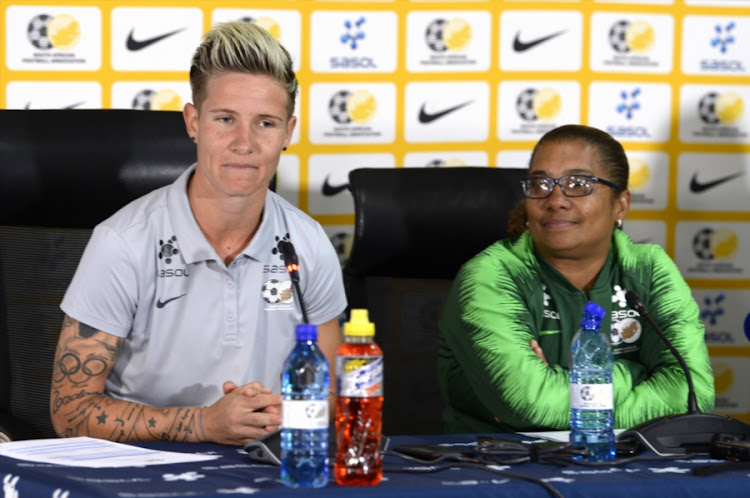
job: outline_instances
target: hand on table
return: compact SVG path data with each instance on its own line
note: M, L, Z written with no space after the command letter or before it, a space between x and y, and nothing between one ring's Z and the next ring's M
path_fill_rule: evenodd
M202 426L205 437L210 441L223 444L242 445L268 433L277 430L281 423L281 395L272 394L271 390L256 382L240 386L228 380L223 386L224 396L211 406L203 408L202 419Z

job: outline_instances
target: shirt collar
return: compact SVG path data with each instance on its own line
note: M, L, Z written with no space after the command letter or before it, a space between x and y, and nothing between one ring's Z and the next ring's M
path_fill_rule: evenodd
M203 261L218 261L218 256L202 232L195 218L190 205L187 192L188 183L195 171L197 162L188 168L170 187L167 194L167 201L168 211L183 258L187 264ZM269 191L266 196L260 224L250 243L244 248L240 255L261 261L266 253L270 254L276 243L273 233L273 219L275 214L272 197L274 193Z

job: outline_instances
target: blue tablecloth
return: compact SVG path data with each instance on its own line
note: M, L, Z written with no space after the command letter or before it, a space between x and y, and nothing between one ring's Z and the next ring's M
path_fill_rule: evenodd
M279 481L279 467L254 463L241 448L209 444L163 443L143 443L139 446L171 451L220 455L218 459L209 461L140 467L94 469L41 464L0 457L0 474L5 498L49 497L54 498L98 497L151 498L194 496L236 496L258 494L278 496L367 496L412 497L471 496L548 497L552 494L539 484L496 474L479 469L455 467L441 472L416 474L386 471L380 486L368 488L339 487L332 479L327 487L319 489L288 489ZM691 460L629 463L623 466L588 467L530 463L495 467L499 470L542 479L566 497L620 497L635 498L658 497L745 497L750 495L750 470L735 470L704 477L692 475L692 469L697 466L726 464L706 457L698 457ZM401 436L391 438L390 445L439 443L462 445L474 442L476 437L466 435L442 435L438 436ZM415 466L395 456L386 456L384 462L386 469Z

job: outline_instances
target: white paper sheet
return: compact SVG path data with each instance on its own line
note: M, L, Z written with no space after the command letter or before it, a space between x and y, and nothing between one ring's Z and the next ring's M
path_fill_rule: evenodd
M0 455L22 460L68 466L99 468L110 467L127 467L202 461L216 459L220 456L202 454L159 451L100 439L85 437L42 439L10 442L0 444Z

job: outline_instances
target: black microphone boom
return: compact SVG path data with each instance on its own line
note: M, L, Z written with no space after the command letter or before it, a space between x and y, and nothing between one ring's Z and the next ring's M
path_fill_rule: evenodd
M292 243L286 240L282 240L278 242L278 247L296 292L300 305L301 312L303 317L303 323L309 323L305 305L300 288L299 264L297 255L294 247Z
M651 450L660 455L694 453L710 453L711 442L730 440L750 440L750 425L730 417L700 412L697 405L692 377L684 358L668 339L649 314L642 299L634 292L629 290L626 294L626 299L630 306L648 321L678 361L685 374L688 387L687 413L669 415L650 420L619 434L618 441L629 440L638 441Z

